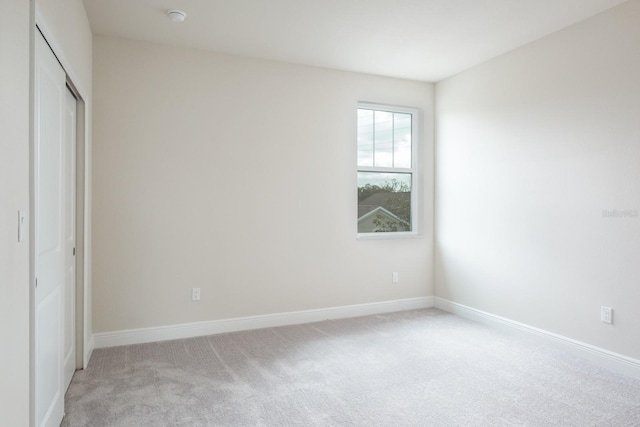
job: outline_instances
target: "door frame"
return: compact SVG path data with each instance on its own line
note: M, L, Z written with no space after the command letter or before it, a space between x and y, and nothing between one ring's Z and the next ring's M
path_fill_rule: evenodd
M35 148L34 125L34 73L35 41L38 31L43 36L66 73L66 84L77 99L76 118L76 151L75 155L76 171L76 267L76 369L83 369L87 367L93 348L91 328L91 268L90 173L91 168L90 129L90 108L88 88L81 87L70 61L66 58L61 44L47 25L46 21L39 12L36 4L32 17L30 49L30 87L31 95L30 120L31 125L30 148L30 185L29 215L30 301L30 335L29 339L30 345L30 426L35 424L35 220L34 216L35 196L35 165L34 152Z

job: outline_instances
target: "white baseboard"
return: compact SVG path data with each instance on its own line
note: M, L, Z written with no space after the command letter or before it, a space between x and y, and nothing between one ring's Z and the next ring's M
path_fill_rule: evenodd
M500 326L512 328L527 332L542 338L559 346L570 353L588 360L597 365L606 368L640 379L640 360L636 359L582 342L521 323L486 312L441 298L435 297L435 307L467 319L494 326Z
M424 308L434 307L434 297L421 297L415 298L319 309L254 316L166 326L99 333L93 335L91 349L144 343L211 335L223 333L321 321L331 319L346 318Z
M91 335L86 346L85 346L84 350L83 365L83 369L86 369L88 365L94 349L95 347L95 340L93 335Z

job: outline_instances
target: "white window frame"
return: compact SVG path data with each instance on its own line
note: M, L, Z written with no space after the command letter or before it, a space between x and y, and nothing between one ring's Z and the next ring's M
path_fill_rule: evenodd
M358 172L402 173L411 173L411 231L379 232L357 233L357 239L391 239L415 237L419 236L419 197L420 191L419 180L421 165L419 162L419 148L421 145L421 135L419 134L421 111L417 108L405 107L365 102L358 102L356 110L356 136L355 140L356 158L356 184ZM357 138L358 134L357 125L357 110L364 109L396 113L411 114L412 118L411 137L411 168L388 167L362 166L358 166L358 147ZM356 232L358 229L358 219L356 215ZM358 207L358 201L356 196L356 212Z

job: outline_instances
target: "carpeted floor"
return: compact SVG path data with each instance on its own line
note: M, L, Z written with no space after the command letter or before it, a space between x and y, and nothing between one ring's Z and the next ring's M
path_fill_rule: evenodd
M537 339L519 331L507 332L471 322L436 309L426 309L148 344L95 350L87 370L76 372L66 397L66 415L62 426L462 426L640 426L640 381L619 375L553 349Z

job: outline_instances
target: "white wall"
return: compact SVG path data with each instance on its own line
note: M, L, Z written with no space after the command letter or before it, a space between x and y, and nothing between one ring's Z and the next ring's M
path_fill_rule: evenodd
M640 262L640 217L603 218L602 210L640 210L640 1L632 1L439 83L436 88L437 121L436 178L437 296L636 358L640 358ZM614 326L606 325L598 320L601 305L614 307Z
M364 303L432 295L432 85L224 55L96 36L94 42L94 102L93 211L94 239L93 276L95 333ZM422 237L410 239L362 241L356 239L355 119L358 100L422 108L424 112L425 134L421 155L425 170L423 182ZM202 287L202 300L196 304L190 300L191 287ZM391 272L400 271L400 284L391 285Z
M29 171L30 29L32 5L24 0L4 1L0 21L0 128L2 132L0 139L0 357L0 415L2 424L19 427L29 425L29 359L30 355L29 336L29 253L28 232L25 241L17 243L17 210L29 211Z
M71 78L75 86L79 88L83 96L90 97L92 84L92 33L82 0L58 0L54 1L42 0L36 0L36 20L48 41L52 46L56 54L64 67L66 72Z

